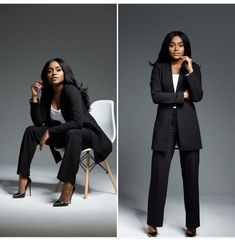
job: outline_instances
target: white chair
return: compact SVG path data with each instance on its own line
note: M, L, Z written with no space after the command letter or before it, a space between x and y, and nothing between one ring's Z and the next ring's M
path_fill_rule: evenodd
M94 102L93 102L90 107L90 113L94 118L100 127L104 132L113 144L114 140L115 142L116 134L116 129L114 115L114 102L111 100L99 100ZM83 150L82 150L81 154L80 163L81 168L85 171L86 175L85 176L85 186L84 199L86 199L88 195L90 178L90 173L93 168L97 165L98 165L103 169L104 169L107 175L108 173L110 178L116 193L117 191L117 187L116 182L113 176L107 159L103 160L104 165L103 167L102 162L98 163L94 163L94 157L91 152L92 152L92 148L88 148ZM63 153L63 149L58 149L59 153ZM58 189L61 182L58 183L56 191ZM93 163L91 165L90 162L92 159Z

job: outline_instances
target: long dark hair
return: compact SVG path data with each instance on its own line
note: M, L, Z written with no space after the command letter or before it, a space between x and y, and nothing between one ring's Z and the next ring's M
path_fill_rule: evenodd
M153 67L155 63L169 63L171 62L171 58L169 54L169 47L171 40L172 42L173 37L178 36L181 38L184 45L184 55L189 57L190 59L191 57L191 47L190 42L186 34L180 31L173 31L169 33L168 33L164 39L157 59L154 63L149 62Z
M83 87L83 85L80 81L80 84L78 84L70 67L63 59L59 58L55 58L48 61L47 61L42 70L41 75L42 83L43 81L42 97L49 97L53 95L53 90L52 85L48 82L47 78L47 74L48 68L51 62L56 61L61 67L64 73L64 84L72 84L76 86L79 90L81 94L83 101L87 108L88 110L90 107L90 103L88 93L88 89Z

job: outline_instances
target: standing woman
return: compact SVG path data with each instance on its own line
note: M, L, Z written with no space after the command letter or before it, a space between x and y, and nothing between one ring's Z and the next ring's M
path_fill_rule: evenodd
M40 150L43 150L45 144L49 145L55 160L57 163L62 160L57 178L64 183L60 197L53 205L54 207L67 206L70 204L73 192L80 160L80 154L82 149L90 147L94 149L94 155L96 163L103 161L109 154L112 150L112 146L111 142L98 125L89 112L89 98L87 93L87 89L82 88L82 86L77 84L71 69L62 59L57 58L47 61L42 71L41 76L42 81L37 81L31 86L32 96L30 103L30 113L34 126L29 126L25 131L21 145L18 164L17 173L19 176L18 191L12 198L23 198L28 187L31 193L30 165L38 144L40 145ZM65 148L63 159L57 149L59 148ZM39 100L39 91L42 91L40 101Z
M203 94L201 83L201 74L199 66L192 61L190 43L188 38L182 31L174 31L167 34L164 40L157 60L153 65L150 85L153 102L158 105L158 110L154 127L152 145L153 154L152 159L151 178L150 183L148 203L148 215L147 220L149 236L157 236L157 227L161 227L163 223L164 210L170 165L175 148L179 148L183 182L185 207L186 213L186 235L192 237L196 235L196 228L200 226L199 207L199 191L198 182L199 160L199 151L202 147L200 131L194 103L201 101Z

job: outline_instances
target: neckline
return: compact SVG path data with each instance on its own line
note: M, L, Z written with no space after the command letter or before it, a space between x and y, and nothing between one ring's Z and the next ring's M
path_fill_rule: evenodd
M51 109L57 112L60 112L61 110L62 109L58 109L58 110L54 108L53 107L51 104Z

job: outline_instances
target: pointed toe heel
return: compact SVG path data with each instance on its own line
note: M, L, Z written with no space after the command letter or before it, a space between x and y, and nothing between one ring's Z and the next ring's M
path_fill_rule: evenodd
M157 227L149 226L152 227L148 229L147 235L150 237L157 237L158 233L158 232L156 228Z
M27 184L25 188L25 192L19 192L19 191L11 196L13 197L11 198L24 198L25 197L27 188L29 188L29 194L31 197L31 186L32 182L30 177L27 177Z
M153 232L149 232L146 234L150 237L157 237L158 233L157 231Z
M24 193L18 192L16 193L11 197L16 198L24 198L25 196L25 191Z
M70 200L69 202L65 202L61 201L58 199L53 205L53 207L65 207L71 204L71 200L76 188L75 187L74 185L73 188L73 189Z
M186 232L185 233L187 237L195 237L196 235L196 228L187 228Z
M53 205L53 207L64 207L68 206L71 202L62 202L59 200L57 200Z

